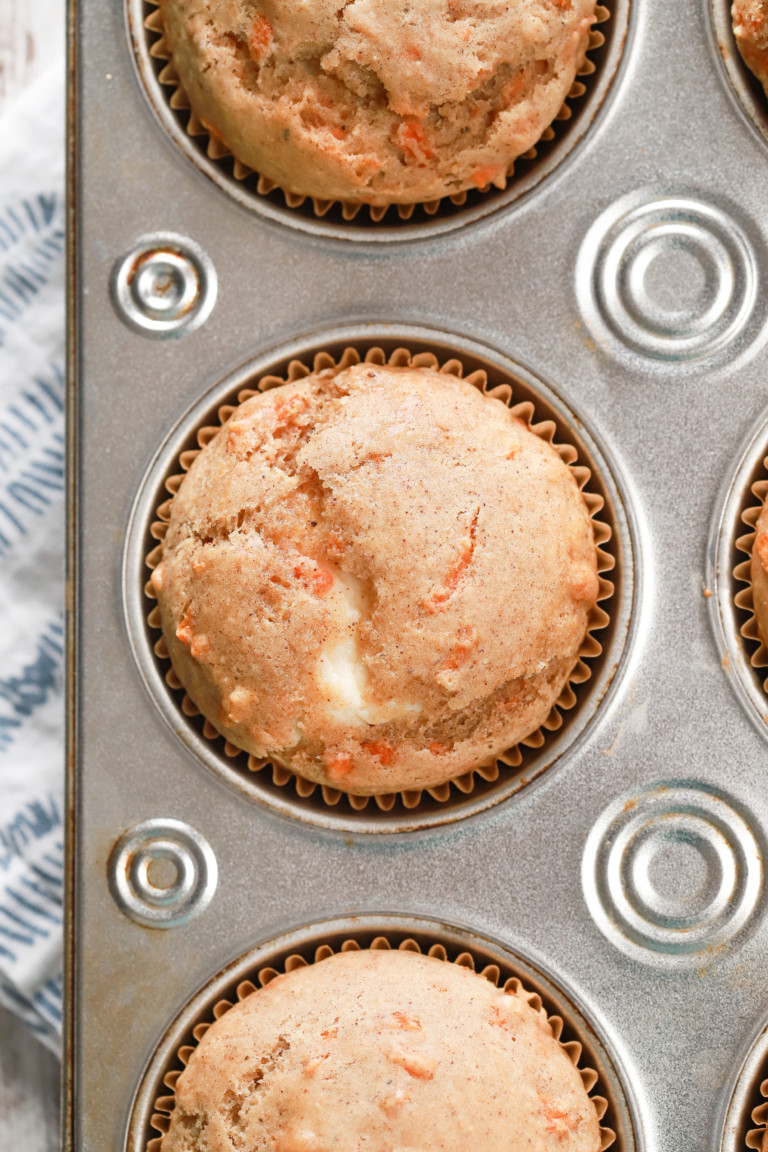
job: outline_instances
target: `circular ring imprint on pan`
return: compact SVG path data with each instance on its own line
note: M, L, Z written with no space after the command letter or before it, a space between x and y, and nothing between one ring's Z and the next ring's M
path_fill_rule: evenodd
M598 818L587 839L582 865L582 881L585 901L600 930L617 948L640 961L666 967L697 965L736 944L754 924L763 889L763 861L761 849L748 821L734 808L724 794L693 781L667 781L618 797Z
M249 364L219 383L175 429L161 451L146 480L135 509L126 552L125 593L128 624L136 656L151 693L170 724L196 756L243 793L277 810L323 826L362 831L403 831L453 821L504 800L538 776L578 738L604 696L620 658L628 626L632 594L632 547L621 503L608 468L575 420L542 383L511 363L493 359L468 341L439 341L425 332L421 339L352 339L337 338L295 349L295 354ZM432 366L469 379L503 400L539 435L556 445L562 458L573 468L591 514L598 551L600 594L570 680L543 726L497 760L428 791L392 793L375 797L355 796L305 780L280 766L257 760L223 739L188 698L171 666L160 630L160 618L148 579L157 561L170 510L170 502L192 460L238 403L259 388L267 389L339 362L345 366L363 357L370 362Z
M278 974L321 961L336 952L366 948L417 952L473 969L497 986L522 990L533 1010L545 1012L553 1032L578 1070L594 1103L601 1126L601 1152L612 1146L618 1152L634 1152L635 1143L629 1109L619 1074L591 1024L567 995L537 970L517 956L473 934L447 929L429 921L384 917L364 917L350 922L338 921L298 931L257 948L237 960L205 985L186 1005L159 1042L136 1095L129 1126L125 1152L159 1152L160 1134L167 1130L174 1103L173 1089L193 1050L209 1026L237 1002L270 982Z
M629 0L611 0L596 7L598 26L593 27L586 59L563 106L534 148L517 160L499 188L492 185L424 204L378 208L312 199L282 192L274 183L236 161L221 141L209 134L193 111L179 83L164 37L160 13L154 0L128 0L129 22L138 71L148 101L166 131L186 156L222 190L247 209L302 230L335 238L369 241L404 240L449 230L480 219L511 204L538 185L577 145L598 113L617 70L626 36L629 16Z
M180 821L170 818L157 818L137 824L125 831L113 848L108 865L109 886L115 903L128 917L145 926L156 928L172 928L187 923L207 908L215 894L218 878L218 870L216 858L209 844L199 831Z
M711 0L711 14L714 30L714 42L718 57L727 72L728 79L743 112L765 141L768 142L768 98L757 78L746 65L739 51L734 34L731 13L731 0Z
M610 205L592 224L584 237L575 270L576 294L587 321L601 343L623 358L630 356L679 370L729 354L754 336L762 323L759 262L747 227L741 225L732 212L722 206L687 194L669 195L650 188L637 190Z

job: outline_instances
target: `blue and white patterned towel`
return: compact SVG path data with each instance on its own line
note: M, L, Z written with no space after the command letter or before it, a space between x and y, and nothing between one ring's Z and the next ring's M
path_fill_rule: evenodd
M56 67L47 72L0 117L0 1002L18 1012L48 1046L58 1051L61 1026L61 965L63 852L62 789L64 757L62 683L63 674L64 406L64 68Z

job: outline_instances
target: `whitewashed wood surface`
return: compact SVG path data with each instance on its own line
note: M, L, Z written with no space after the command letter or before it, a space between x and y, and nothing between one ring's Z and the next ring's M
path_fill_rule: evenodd
M59 1061L37 1041L12 1014L0 1008L0 1149L9 1152L56 1152L60 1147L59 1124ZM65 0L0 0L0 117L20 92L64 50Z
M64 51L65 0L0 0L0 115L15 94L16 95Z

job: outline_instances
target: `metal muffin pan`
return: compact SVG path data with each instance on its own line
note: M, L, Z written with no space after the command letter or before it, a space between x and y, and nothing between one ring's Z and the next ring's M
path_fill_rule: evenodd
M146 1071L198 991L253 955L317 938L328 925L427 933L498 950L569 1004L607 1057L626 1119L615 1148L674 1152L681 1147L743 1151L766 1070L768 920L764 874L768 817L764 705L734 607L733 559L745 491L767 447L765 290L768 275L765 141L724 57L738 68L717 0L634 0L617 69L602 105L567 156L493 211L394 227L389 232L345 222L286 221L287 209L248 211L189 161L146 100L123 7L71 0L72 102L70 115L72 219L70 297L71 645L65 1148L70 1152L125 1152ZM387 345L411 337L464 349L513 370L572 421L608 486L622 551L621 625L581 716L585 723L534 783L493 804L455 812L453 820L379 835L355 820L323 822L236 787L198 756L185 719L162 714L147 688L122 590L127 542L144 485L152 486L167 438L243 367L351 336Z
M759 502L752 490L754 484L768 479L764 461L768 455L768 413L755 427L735 457L733 470L725 479L717 513L713 522L707 560L707 584L714 592L710 604L713 627L724 664L731 674L734 690L761 734L768 739L768 695L764 686L766 674L762 667L756 667L751 660L759 646L756 640L750 638L748 625L754 614L741 604L746 583L736 572L749 558L743 547L743 538L750 536L750 528L743 518L745 511L759 506Z

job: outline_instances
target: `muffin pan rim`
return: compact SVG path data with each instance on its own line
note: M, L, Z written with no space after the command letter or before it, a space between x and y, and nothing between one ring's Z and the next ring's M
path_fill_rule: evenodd
M715 506L706 553L705 576L706 587L712 594L708 599L710 624L723 667L729 674L728 679L734 693L755 727L764 739L768 740L768 696L762 686L762 680L751 664L749 651L741 634L741 627L735 597L745 586L734 576L734 567L745 559L745 554L736 547L736 540L750 531L741 518L742 512L758 503L751 491L752 478L768 454L768 406L758 414L734 455L735 462L725 479Z
M124 23L131 69L146 104L160 130L186 162L228 198L250 214L325 241L364 243L418 243L490 220L501 213L525 206L552 174L561 172L580 149L584 140L610 108L633 42L632 0L607 0L610 30L605 60L597 68L598 77L578 99L577 111L567 120L576 119L565 135L555 140L545 159L522 178L511 178L505 190L484 194L480 201L469 208L461 207L445 218L438 213L421 223L402 222L398 225L370 222L364 225L353 222L333 223L317 216L306 216L285 204L272 203L268 196L249 191L222 169L220 160L212 159L195 145L165 94L151 56L151 34L145 25L145 0L124 0ZM149 0L155 10L159 0Z
M615 1152L644 1152L647 1146L631 1076L602 1022L592 1009L580 1007L578 996L565 980L552 973L544 960L520 946L508 944L490 933L426 914L385 911L379 913L367 911L348 915L329 916L288 927L265 938L228 961L195 988L168 1021L143 1064L130 1099L121 1152L147 1152L148 1140L153 1138L150 1120L156 1097L162 1089L162 1077L174 1061L177 1051L196 1021L201 1022L211 1015L214 1004L271 959L281 965L292 953L309 950L329 941L384 936L392 940L413 938L422 945L438 943L455 952L466 951L491 963L498 961L523 983L525 989L543 996L548 1017L554 1011L563 1018L566 1028L583 1044L585 1058L599 1075L595 1088L608 1099L615 1130Z
M578 750L588 737L599 714L607 712L624 676L637 632L637 607L641 598L641 571L638 523L614 458L594 441L580 414L533 371L494 347L437 328L370 322L366 324L317 330L268 349L223 375L190 405L165 436L144 473L129 517L122 567L123 616L132 654L145 687L166 723L194 759L247 799L280 815L331 831L350 833L382 832L391 834L433 829L471 816L527 792L547 776L547 770ZM563 732L555 732L545 743L542 756L528 768L525 764L508 780L457 802L453 797L433 811L407 810L403 816L390 813L345 812L325 805L317 812L301 798L281 794L258 781L257 776L226 765L224 756L208 739L193 731L167 686L147 637L147 602L143 590L146 579L147 531L156 514L158 490L192 431L205 423L205 414L256 377L291 359L310 359L315 352L341 345L374 345L380 342L425 350L443 349L448 356L465 354L480 359L505 375L515 377L554 411L565 429L592 461L608 500L612 539L607 544L618 563L604 575L612 579L615 591L606 603L610 605L608 635L597 633L603 647L598 670L591 676L585 697L578 701Z
M765 1125L758 1125L751 1119L754 1108L766 1104L766 1099L759 1090L768 1075L768 1017L763 1017L743 1049L743 1056L738 1065L732 1081L732 1089L724 1105L721 1120L721 1138L717 1152L746 1152L746 1148L755 1147L745 1141L750 1130L768 1131Z

